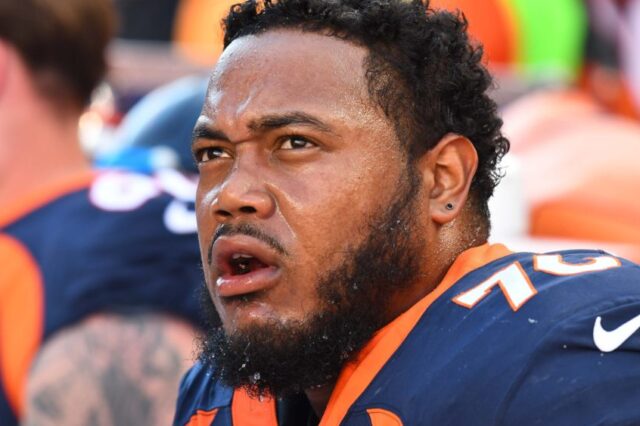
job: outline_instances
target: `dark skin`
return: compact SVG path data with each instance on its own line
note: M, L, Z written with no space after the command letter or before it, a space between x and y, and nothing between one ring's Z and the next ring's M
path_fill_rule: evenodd
M318 277L343 261L343 248L363 241L367 231L364 219L387 207L399 182L408 177L406 152L395 134L393 125L368 95L363 65L367 52L365 48L328 36L291 30L279 30L237 39L225 50L214 71L202 114L196 125L193 151L199 163L200 175L196 206L204 271L209 291L228 335L269 319L304 324L305 316L318 309L319 302L315 287ZM478 159L472 144L465 137L449 134L417 161L420 184L417 218L418 230L427 242L420 278L401 292L389 295L387 322L392 320L427 294L435 287L457 255L469 246L477 244L466 230L471 212L464 206ZM221 267L214 258L210 264L207 256L215 231L224 225L251 224L272 237L287 251L279 255L252 238L225 238L228 246L250 251L252 244L268 254L276 270L272 279L247 281L230 287L220 286ZM333 388L333 383L305 392L318 415L323 413ZM215 242L214 253L220 248Z

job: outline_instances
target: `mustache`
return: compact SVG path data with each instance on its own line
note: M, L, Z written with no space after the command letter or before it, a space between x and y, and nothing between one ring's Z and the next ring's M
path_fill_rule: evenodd
M228 224L224 224L216 229L208 249L207 258L208 265L211 265L212 261L212 256L213 246L218 239L223 236L244 235L257 239L266 244L281 255L288 256L288 253L280 242L274 237L266 233L253 225L247 224L234 225Z

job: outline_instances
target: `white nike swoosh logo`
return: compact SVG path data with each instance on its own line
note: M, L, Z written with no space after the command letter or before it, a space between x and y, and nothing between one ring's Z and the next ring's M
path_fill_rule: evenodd
M593 331L593 339L596 346L601 352L611 352L616 350L636 332L640 329L640 314L632 319L626 322L615 329L608 331L603 329L601 323L601 317L596 318Z

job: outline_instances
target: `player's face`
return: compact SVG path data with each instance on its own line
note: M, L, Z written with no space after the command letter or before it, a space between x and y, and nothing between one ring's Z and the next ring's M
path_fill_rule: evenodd
M397 188L407 179L407 162L391 124L369 97L363 69L364 49L337 39L320 35L284 30L239 38L226 49L213 73L203 112L196 125L193 149L199 162L200 178L196 201L200 242L207 285L226 332L230 334L256 325L300 323L323 308L316 286L324 274L346 263L348 254L369 236L372 219L383 215L395 198Z

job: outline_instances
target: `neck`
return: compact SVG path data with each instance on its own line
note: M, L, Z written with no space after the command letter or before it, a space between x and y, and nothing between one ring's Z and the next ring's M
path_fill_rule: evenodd
M21 119L14 114L12 122L0 123L0 139L2 143L0 149L0 205L7 205L22 197L47 185L90 170L90 166L80 147L77 132L77 117L62 117L43 114L33 113Z
M5 206L42 187L90 169L89 165L80 148L78 136L78 121L81 111L72 107L67 108L53 102L41 93L36 84L36 77L22 61L19 54L9 45L5 44L0 41L0 205Z
M306 390L305 393L307 397L312 408L318 417L321 418L325 410L331 395L335 386L335 382L331 382L330 384L327 384L320 387L315 387L315 388Z

